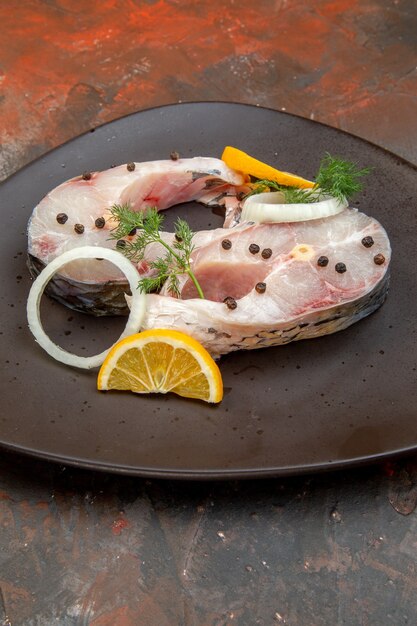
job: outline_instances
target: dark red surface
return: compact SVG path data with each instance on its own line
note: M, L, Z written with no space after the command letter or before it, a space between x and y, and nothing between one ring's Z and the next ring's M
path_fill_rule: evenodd
M116 626L243 626L285 624L293 626L364 625L400 626L417 622L416 577L416 461L394 462L378 468L286 480L214 484L153 482L74 470L3 453L0 463L0 618L5 625ZM6 177L36 156L86 130L130 112L165 103L195 100L226 100L258 104L316 119L358 134L417 163L417 87L416 54L417 11L414 0L307 1L291 0L224 2L136 1L11 0L0 5L0 109L1 177ZM20 390L15 402L25 402L25 389Z
M0 121L2 152L1 175L5 176L39 154L92 127L137 110L160 104L194 100L224 100L263 105L308 117L360 135L417 162L416 136L417 132L416 13L414 0L321 0L304 2L300 0L226 1L219 7L216 3L175 0L142 1L124 0L57 0L24 2L10 0L1 5Z

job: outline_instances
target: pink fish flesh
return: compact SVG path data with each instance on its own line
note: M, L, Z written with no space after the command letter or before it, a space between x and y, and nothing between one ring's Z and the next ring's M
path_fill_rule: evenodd
M391 254L389 239L385 231L377 221L354 209L347 209L330 218L288 224L268 224L256 225L244 223L232 229L220 229L198 234L207 241L195 250L193 258L193 270L203 290L206 299L197 299L194 285L186 275L181 280L181 300L163 293L149 295L143 329L172 328L190 334L198 340L215 356L239 349L249 349L282 344L297 339L316 337L343 329L376 310L385 301L388 285L388 270ZM328 259L327 265L318 265L320 257ZM224 248L221 242L227 238L231 245Z
M241 189L246 189L243 176L226 166L224 162L216 158L196 157L195 158L138 163L118 166L102 172L94 172L86 176L79 176L62 183L43 198L33 211L28 226L28 264L32 275L36 276L50 261L67 250L83 245L93 245L115 248L116 242L110 238L110 232L114 225L108 210L115 204L129 204L134 210L143 211L152 206L162 210L177 204L195 200L209 206L223 206L228 214L234 214L238 203L237 195ZM99 315L127 314L128 310L124 297L125 279L118 269L109 262L97 260L90 262L73 262L51 280L45 292L75 309ZM146 262L139 270L146 274Z

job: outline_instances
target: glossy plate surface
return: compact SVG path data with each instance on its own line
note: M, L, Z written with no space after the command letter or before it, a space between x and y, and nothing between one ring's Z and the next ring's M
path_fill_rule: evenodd
M337 130L288 114L246 105L219 103L196 103L167 106L140 112L99 128L64 145L23 169L0 186L2 224L0 252L1 316L0 445L64 463L132 474L184 478L221 478L287 474L344 466L417 448L416 223L417 176L414 167L382 149ZM230 354L219 361L226 390L224 401L216 407L171 396L138 397L132 394L96 392L96 374L67 368L50 359L36 344L26 326L26 299L31 283L26 266L26 225L32 209L51 188L82 171L108 169L112 164L167 158L173 149L183 156L220 156L225 145L234 145L267 162L309 178L314 176L325 151L375 168L356 206L379 220L389 233L393 249L390 292L384 306L370 317L335 335L276 348ZM42 313L45 326L62 345L86 355L103 349L118 336L124 322L119 319L96 319L76 313L44 298ZM221 226L221 218L202 206L191 204L166 212L166 228L179 213L196 229Z

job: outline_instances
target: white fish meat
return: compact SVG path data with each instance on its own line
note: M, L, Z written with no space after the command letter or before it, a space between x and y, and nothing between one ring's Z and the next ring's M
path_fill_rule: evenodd
M64 183L48 194L33 211L29 226L29 265L34 275L62 252L79 245L116 246L109 237L112 224L109 209L114 204L128 203L138 211L154 206L161 210L178 203L196 200L210 206L223 205L226 210L226 227L195 233L193 240L195 248L191 258L193 271L203 289L205 299L197 298L195 286L186 274L180 278L181 299L171 296L165 287L160 294L148 295L144 328L173 328L196 337L215 357L234 350L259 348L327 334L343 329L376 310L383 302L387 294L391 251L387 234L378 221L350 207L329 218L294 223L268 224L240 223L239 193L246 189L244 179L217 159L193 158L122 166L86 177L78 177ZM124 281L118 270L104 260L91 263L73 262L55 279L49 293L69 307L99 315L125 313ZM159 244L151 244L146 251L146 257L138 269L145 276L150 261L163 253ZM173 233L163 233L165 241L173 241Z
M104 171L85 174L64 182L45 196L32 212L28 227L28 265L33 276L37 275L43 267L63 252L82 245L93 245L115 248L116 242L110 238L110 230L114 227L109 210L115 204L129 204L133 210L142 211L152 207L162 210L177 204L195 200L209 206L222 206L233 214L238 203L237 194L245 179L241 175L227 167L223 161L214 158L197 157L185 159L156 161L123 165ZM75 309L96 314L125 314L127 310L123 289L127 283L118 269L106 261L96 261L88 262L72 262L49 283L46 293Z
M375 311L384 302L387 292L391 250L388 236L378 221L350 208L334 216L323 219L287 224L255 224L243 223L232 229L221 229L199 234L207 240L193 252L193 270L203 290L206 299L197 299L194 285L188 277L183 278L180 287L182 300L163 293L149 295L143 329L158 328L172 328L190 334L199 341L215 356L239 349L250 349L283 344L295 340L315 337L341 330Z

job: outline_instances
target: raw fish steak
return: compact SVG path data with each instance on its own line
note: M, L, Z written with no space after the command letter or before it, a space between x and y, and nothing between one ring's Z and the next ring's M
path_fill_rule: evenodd
M240 211L239 195L245 188L245 179L216 159L200 158L132 164L75 178L62 184L47 195L34 210L29 225L29 265L33 276L63 251L82 245L115 247L116 242L109 238L113 224L109 210L113 204L129 203L138 212L152 206L161 210L178 203L194 200L210 205L224 205L228 227L196 232L193 239L192 267L206 298L198 298L194 285L186 275L180 278L181 298L172 297L165 286L160 293L147 296L147 310L143 328L170 328L180 330L195 337L215 356L236 350L258 348L329 334L345 328L376 310L383 302L387 293L391 251L388 236L378 221L350 207L331 217L295 223L267 224L239 223ZM97 259L91 263L73 262L51 281L49 293L67 306L98 315L126 313L125 282L119 271L106 261ZM150 244L138 269L143 276L149 272L149 262L165 252L160 244ZM162 233L167 242L173 241L173 233Z
M377 221L354 209L346 209L337 215L323 219L287 224L255 224L244 223L232 229L220 229L200 233L198 237L207 239L193 254L193 270L203 290L206 299L197 299L195 287L188 277L184 277L181 284L181 299L171 297L162 291L161 295L149 295L143 328L172 328L190 334L199 341L215 356L239 349L250 349L282 344L295 340L316 337L341 330L375 311L385 301L388 285L388 268L391 254L390 245L386 232Z
M114 227L109 210L115 204L129 204L132 209L142 211L152 207L162 210L177 204L195 200L209 206L223 206L227 214L234 213L238 203L237 195L245 180L241 175L227 167L223 161L214 158L196 157L195 158L126 164L101 172L85 173L61 184L46 195L34 209L28 225L28 263L31 273L34 277L51 261L65 251L83 245L93 245L115 248L116 242L110 238L110 231ZM124 296L124 291L127 284L119 270L106 261L97 260L89 263L74 261L50 281L46 292L71 308L97 315L127 314L128 310Z

